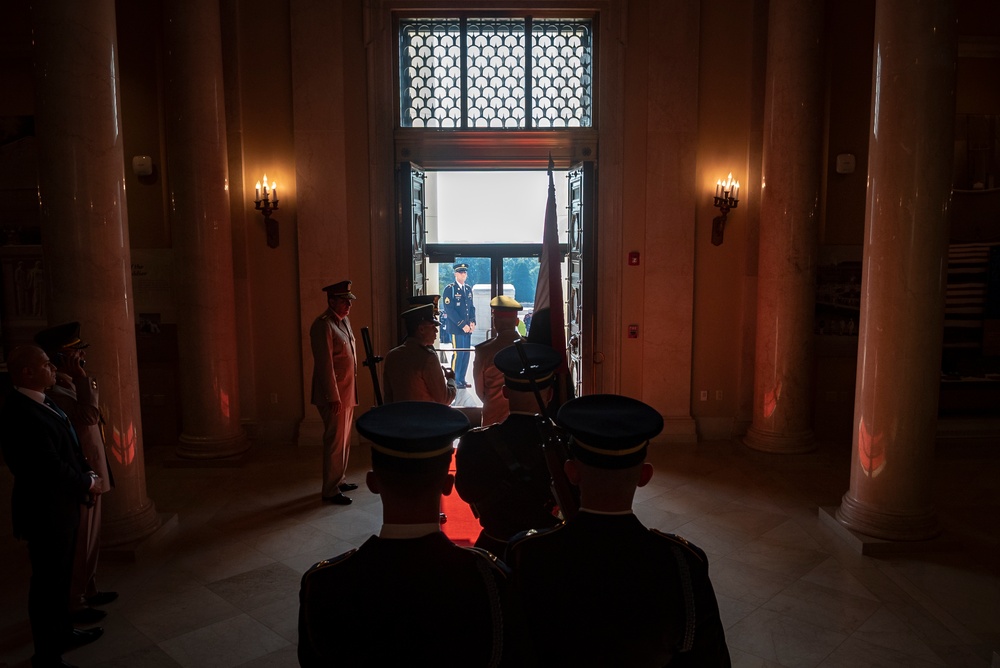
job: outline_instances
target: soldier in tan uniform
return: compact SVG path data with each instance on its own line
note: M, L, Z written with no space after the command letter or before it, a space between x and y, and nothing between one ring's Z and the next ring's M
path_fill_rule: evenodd
M437 336L439 323L434 314L433 304L425 304L408 309L402 314L408 335L403 344L389 351L384 360L383 379L385 404L403 401L425 401L448 405L454 400L457 390L453 372L442 368L437 356L430 348Z
M473 366L473 374L475 390L483 404L482 425L486 426L503 421L509 415L509 403L502 391L504 384L504 376L494 363L494 356L501 350L511 345L521 337L517 329L519 321L518 313L523 306L511 297L501 295L492 299L490 303L493 319L493 337L476 345Z
M114 487L114 479L109 466L102 429L103 421L99 406L99 394L97 378L87 375L84 350L90 345L80 340L80 322L71 322L46 329L35 335L34 340L45 351L56 366L56 384L45 392L67 416L76 432L84 457L99 478L92 505L82 505L74 559L70 600L73 622L80 624L91 624L107 616L104 611L90 606L101 606L118 599L117 591L99 591L96 581L101 532L101 512L103 496Z
M328 309L314 321L310 330L310 340L314 363L311 402L316 405L324 424L323 445L323 471L322 498L324 502L347 506L353 501L343 493L357 488L356 484L346 482L346 472L349 454L350 436L354 408L357 404L355 339L348 316L355 296L351 291L351 281L347 280L324 287L328 301Z

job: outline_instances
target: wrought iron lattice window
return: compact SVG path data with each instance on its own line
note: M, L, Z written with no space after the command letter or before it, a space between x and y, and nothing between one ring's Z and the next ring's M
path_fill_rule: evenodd
M400 127L463 129L549 129L593 126L593 43L592 20L585 19L479 18L436 18L432 19L402 19L399 26Z

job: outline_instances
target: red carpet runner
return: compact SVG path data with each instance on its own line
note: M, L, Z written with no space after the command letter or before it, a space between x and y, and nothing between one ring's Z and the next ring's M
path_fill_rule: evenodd
M459 496L454 489L451 494L442 498L442 510L447 516L447 520L442 526L442 530L452 541L461 546L471 546L475 543L481 528L470 507ZM453 463L450 473L455 474L455 469Z

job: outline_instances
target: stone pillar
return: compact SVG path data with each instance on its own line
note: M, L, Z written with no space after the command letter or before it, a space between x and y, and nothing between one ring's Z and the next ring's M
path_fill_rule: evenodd
M938 408L953 147L955 67L957 48L955 8L951 2L879 0L876 7L872 107L869 149L868 181L851 482L835 517L847 528L873 537L891 540L919 540L933 537L938 529L932 506L931 480Z
M92 344L88 352L88 370L100 383L100 403L106 423L107 449L116 487L103 501L103 545L125 545L150 535L161 523L146 490L132 292L131 269L124 172L124 156L118 74L115 10L114 0L96 0L84 4L73 0L42 0L32 3L40 211L50 324L80 320L83 337Z
M219 3L196 0L168 0L164 2L165 56L165 94L169 214L175 249L182 426L177 456L195 459L214 459L236 455L247 449L248 443L240 422L239 408L232 239L228 189L228 172Z
M771 0L769 12L759 237L758 290L753 421L743 442L751 448L774 453L804 452L814 447L811 423L815 289L815 265L817 252L819 201L822 169L823 73L823 52L822 41L825 4L820 0Z

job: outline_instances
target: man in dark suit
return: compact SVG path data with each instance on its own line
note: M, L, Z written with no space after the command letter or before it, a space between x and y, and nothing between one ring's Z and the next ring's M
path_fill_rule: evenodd
M310 343L314 361L311 396L311 403L316 405L324 425L323 444L323 476L321 496L323 502L348 506L353 500L343 493L357 489L357 484L347 482L346 477L350 448L351 427L354 409L357 404L355 339L348 316L356 296L351 292L351 281L345 280L322 288L327 296L328 308L313 321L310 330Z
M66 666L61 657L63 651L97 640L104 631L99 627L86 630L73 629L69 603L76 540L81 504L90 503L101 487L102 481L85 460L75 433L67 418L43 392L56 383L56 369L42 349L36 346L23 346L14 350L8 358L8 368L14 388L0 410L0 427L3 455L14 477L11 507L14 537L27 540L32 571L28 607L35 649L32 665L36 667Z
M114 481L106 452L103 431L103 419L99 406L98 379L86 371L85 349L90 346L80 338L81 327L79 322L69 322L42 330L33 339L46 353L57 368L57 383L45 392L68 417L75 431L85 459L92 469L100 476L102 483L91 504L81 506L81 516L79 525L70 604L74 623L81 624L95 623L106 616L106 612L94 606L101 606L118 599L118 592L98 590L96 578L101 539L102 515L101 511L104 495L113 489Z
M300 592L298 656L301 666L478 666L523 665L508 654L504 641L504 629L517 627L506 617L506 569L485 551L457 546L440 531L438 514L441 495L450 493L454 478L448 473L455 439L470 427L463 413L435 402L399 402L374 408L356 420L359 433L372 441L372 469L365 479L370 490L381 497L383 522L379 535L370 537L361 547L313 566L303 577Z
M563 404L556 420L573 438L565 468L568 480L580 488L580 511L561 526L512 539L505 556L513 574L514 593L520 600L528 622L533 648L542 665L643 667L670 666L727 667L731 665L715 594L711 585L705 553L682 538L644 527L631 511L635 490L652 478L652 465L645 461L648 442L662 431L663 419L655 409L635 399L614 395L587 395Z
M483 529L474 545L503 557L509 537L522 531L547 528L560 522L552 513L556 504L551 488L551 478L543 449L545 438L537 413L541 412L529 375L538 389L543 404L550 400L553 376L561 358L552 348L539 344L521 343L530 368L526 370L516 346L507 346L495 355L491 361L503 376L502 396L509 405L509 415L500 423L471 430L461 438L456 453L456 488L461 498L473 508Z

